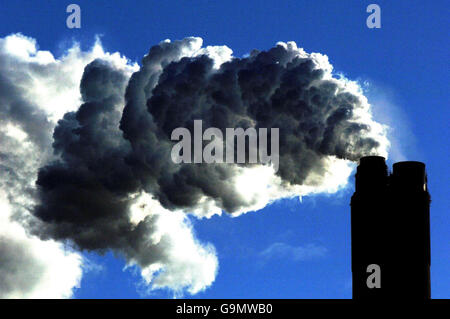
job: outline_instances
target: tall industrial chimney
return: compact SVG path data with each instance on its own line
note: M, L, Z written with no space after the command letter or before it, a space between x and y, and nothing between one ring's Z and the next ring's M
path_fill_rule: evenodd
M427 188L427 178L424 164L420 162L399 162L394 164L392 174L388 174L388 170L384 158L379 156L362 157L356 172L355 191L351 201L351 231L353 298L359 300L382 299L430 299L430 239L429 208L430 198Z

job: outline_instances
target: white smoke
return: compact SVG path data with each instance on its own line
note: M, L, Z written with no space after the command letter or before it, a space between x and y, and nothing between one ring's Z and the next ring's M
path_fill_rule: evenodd
M32 193L34 189L38 168L53 157L49 143L56 123L66 112L76 109L81 102L79 86L85 65L97 58L106 59L129 74L138 69L137 65L129 65L126 59L117 54L105 53L98 41L90 51L83 52L76 43L67 51L65 55L57 59L48 51L40 51L35 40L20 34L14 34L0 39L0 71L2 79L0 111L0 298L71 298L74 288L78 287L81 279L83 259L81 255L53 240L44 241L30 235L17 220L32 218L27 209L33 205ZM27 119L13 113L20 108L26 113Z

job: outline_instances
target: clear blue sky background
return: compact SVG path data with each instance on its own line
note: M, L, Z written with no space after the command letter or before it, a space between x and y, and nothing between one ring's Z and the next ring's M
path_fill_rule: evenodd
M328 55L336 71L344 73L348 78L372 83L367 94L374 105L376 116L393 126L397 145L408 159L424 161L427 166L431 196L432 272L432 297L437 298L450 298L450 226L448 190L449 126L449 75L448 1L383 1L379 0L257 1L182 0L170 1L104 1L2 1L0 5L0 37L17 31L36 38L41 48L60 55L67 44L76 39L86 48L93 44L95 34L103 34L102 41L108 52L119 51L138 63L151 46L166 38L179 39L189 36L201 36L205 45L226 45L233 49L235 56L241 56L255 48L267 49L279 41L295 41L308 52L320 52ZM215 217L209 220L193 221L199 239L214 243L221 265L214 285L194 298L351 298L350 241L350 197L354 188L352 183L348 188L334 195L307 197L300 203L296 200L282 200L256 213L251 213L239 218ZM91 261L104 266L102 270L89 272L83 277L82 286L75 293L76 298L140 298L136 285L138 277L129 271L123 272L124 261L109 254L102 257L89 253ZM276 260L261 260L260 252L275 242L282 242L293 247L313 244L327 248L323 257L299 260L287 255ZM65 10L69 3L78 3L82 11L82 29L67 29L65 25L67 14ZM366 6L375 2L381 6L382 29L373 30L366 27ZM167 291L158 291L148 297L158 298L171 296Z

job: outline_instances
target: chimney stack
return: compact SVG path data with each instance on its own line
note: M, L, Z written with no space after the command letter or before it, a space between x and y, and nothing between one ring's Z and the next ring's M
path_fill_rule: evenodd
M430 197L427 190L427 180L424 163L411 161L394 163L392 174L388 174L388 170L384 158L379 156L369 156L361 158L357 169L355 185L355 192L351 200L351 237L352 261L353 298L359 300L384 299L430 299L430 238L429 209Z

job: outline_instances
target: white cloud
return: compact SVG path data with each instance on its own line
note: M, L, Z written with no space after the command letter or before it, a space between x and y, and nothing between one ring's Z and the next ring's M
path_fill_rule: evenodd
M81 279L82 272L81 268L82 262L82 256L69 249L66 250L62 244L51 240L43 241L33 236L29 236L19 223L11 221L9 217L14 209L9 204L5 192L0 192L0 254L1 258L0 267L0 298L68 298L72 296L73 288L78 287Z
M137 225L141 221L147 217L154 219L155 231L150 235L151 249L159 251L164 255L153 263L141 269L142 276L150 290L165 288L171 289L177 295L181 295L186 289L191 295L203 290L212 284L215 279L218 269L218 261L214 247L210 244L202 244L196 239L193 228L186 215L181 211L172 211L165 209L150 195L144 193L139 196L130 211L130 220ZM137 265L132 259L128 266Z
M283 259L287 258L296 261L303 261L322 257L326 255L327 251L325 247L314 244L309 244L302 246L292 246L288 244L280 242L272 244L261 252L260 256L265 259Z
M97 58L105 58L129 75L138 68L137 65L129 65L127 60L116 53L112 54L104 52L99 41L90 51L84 52L75 44L63 57L55 58L49 51L40 51L35 40L20 34L14 34L0 39L0 72L2 79L2 86L0 107L0 298L71 298L74 288L79 286L82 274L83 264L82 256L61 244L52 240L42 240L26 232L19 220L33 220L27 210L34 202L32 194L38 168L53 155L50 150L45 148L44 144L51 140L52 131L57 122L66 112L74 110L80 105L79 85L85 65ZM7 116L19 111L15 116ZM29 121L28 125L24 125L24 121Z

